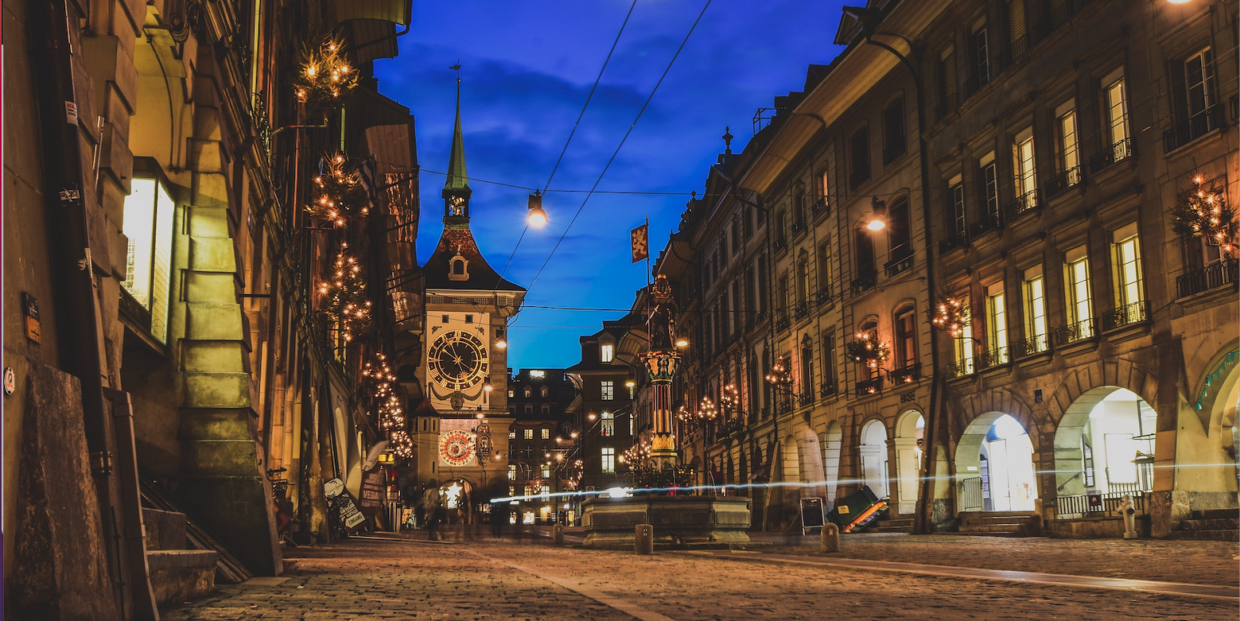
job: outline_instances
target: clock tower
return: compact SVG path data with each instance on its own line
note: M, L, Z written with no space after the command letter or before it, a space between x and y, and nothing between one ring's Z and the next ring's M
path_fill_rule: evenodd
M434 479L446 489L455 482L471 494L485 486L507 488L508 428L511 421L508 410L507 325L523 304L525 289L501 277L484 259L470 230L472 192L467 179L460 110L459 78L457 107L447 179L441 194L444 200L443 232L433 253L423 267L426 286L424 348L426 359L420 379L426 400L412 412L420 479Z

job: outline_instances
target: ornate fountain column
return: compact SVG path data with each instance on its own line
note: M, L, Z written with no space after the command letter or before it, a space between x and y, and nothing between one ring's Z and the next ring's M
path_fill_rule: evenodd
M673 315L675 307L670 285L665 276L659 275L650 290L651 303L648 315L648 330L649 338L648 351L641 356L652 383L652 397L651 401L653 434L651 449L651 457L659 468L676 465L677 456L675 430L671 405L671 384L681 356L677 353L675 343L675 320Z

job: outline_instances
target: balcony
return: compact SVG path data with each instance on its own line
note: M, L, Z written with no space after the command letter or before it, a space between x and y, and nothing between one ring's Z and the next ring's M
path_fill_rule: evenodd
M989 66L979 67L976 75L971 76L966 80L964 92L966 98L970 97L977 93L980 89L988 84L991 80Z
M802 220L798 219L797 221L794 221L791 227L791 231L794 236L798 235L806 230L806 223Z
M1008 347L999 347L999 348L981 353L977 358L977 369L981 370L1006 365L1011 362L1010 352Z
M892 250L891 254L893 258L884 265L884 271L887 277L894 276L912 267L914 257L910 247L906 246L902 246Z
M1223 105L1215 105L1200 112L1177 124L1163 133L1164 153L1169 153L1223 127L1224 123Z
M776 315L775 322L775 329L778 333L786 330L789 328L790 324L788 317L784 313L780 313Z
M859 397L864 397L880 393L882 389L883 381L882 377L878 377L870 380L858 382L855 386L855 394Z
M1095 175L1116 163L1125 160L1134 156L1135 152L1130 139L1126 138L1113 144L1091 157L1089 161L1091 172Z
M850 291L855 295L865 291L874 287L876 283L876 271L872 268L867 269L863 269L859 276L851 282Z
M814 303L819 306L824 306L830 304L833 300L831 292L827 287L816 292L814 298Z
M971 357L953 362L946 367L945 374L947 379L963 378L975 374L974 359Z
M836 395L838 389L836 384L833 382L831 383L825 383L820 386L820 391L824 398L831 396Z
M957 249L969 246L969 240L967 234L958 232L948 236L939 243L939 250L941 255L946 254Z
M773 247L776 252L784 250L787 246L786 240L782 235L775 239L773 243Z
M1048 334L1041 334L1030 338L1015 342L1011 347L1013 356L1018 359L1029 356L1050 351L1050 343Z
M1082 168L1079 166L1075 166L1057 175L1046 182L1045 187L1046 198L1051 199L1061 194L1069 189L1083 185L1084 179Z
M997 231L1003 228L1003 224L998 214L991 213L985 214L981 220L972 224L969 231L971 239L975 239L980 236L990 231Z
M1008 47L1000 53L997 60L1000 71L1006 70L1024 58L1030 48L1030 41L1028 37L1021 37L1012 41Z
M803 301L796 304L794 308L794 315L795 319L802 319L808 316L809 312L809 306L808 302Z
M815 394L813 388L808 388L802 393L797 396L798 404L803 407L812 405L815 400Z
M919 364L915 363L910 365L890 371L888 376L894 386L905 384L910 384L918 380L920 376L919 372L920 368Z
M1064 345L1085 340L1095 338L1094 324L1092 319L1087 319L1082 321L1055 329L1055 342L1061 345Z
M1101 318L1103 331L1107 331L1147 321L1149 320L1149 300L1142 300L1115 308L1102 314Z
M825 213L829 210L829 203L828 198L824 196L819 198L812 204L811 209L812 214L816 216Z
M1229 284L1235 289L1240 281L1240 259L1223 259L1207 265L1199 269L1188 272L1176 278L1177 299L1187 297Z
M1040 207L1036 190L1030 190L1024 194L1016 197L1005 205L1005 211L1009 220L1013 220Z

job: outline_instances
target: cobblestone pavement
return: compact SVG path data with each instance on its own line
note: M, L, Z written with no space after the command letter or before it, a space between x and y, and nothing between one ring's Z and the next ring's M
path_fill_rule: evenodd
M1240 548L1236 542L1209 541L1125 540L1083 540L942 535L914 536L899 534L856 534L842 537L842 553L831 555L836 557L1007 570L1222 585L1240 585L1240 567L1234 559ZM790 545L808 552L817 547L819 539L815 536L802 538L762 537L784 551Z
M329 545L289 550L287 575L219 587L214 595L164 612L165 620L243 619L630 619L910 619L1179 619L1190 620L1237 619L1237 601L1074 588L785 564L737 562L731 558L672 552L643 557L628 552L557 548L546 544L483 540L436 544L403 537L355 539ZM1234 574L1236 562L1195 554L1186 557L1172 553L1159 562L1180 567L1179 581L1210 573L1195 565L1199 562L1229 564ZM989 539L978 544L1011 545L1012 540ZM853 547L901 544L853 542ZM1091 566L1069 560L1072 567Z

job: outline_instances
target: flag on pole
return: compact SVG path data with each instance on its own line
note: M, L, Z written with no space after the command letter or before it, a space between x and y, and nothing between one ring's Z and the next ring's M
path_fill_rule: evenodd
M648 224L644 224L631 231L631 240L632 260L633 264L649 257Z

